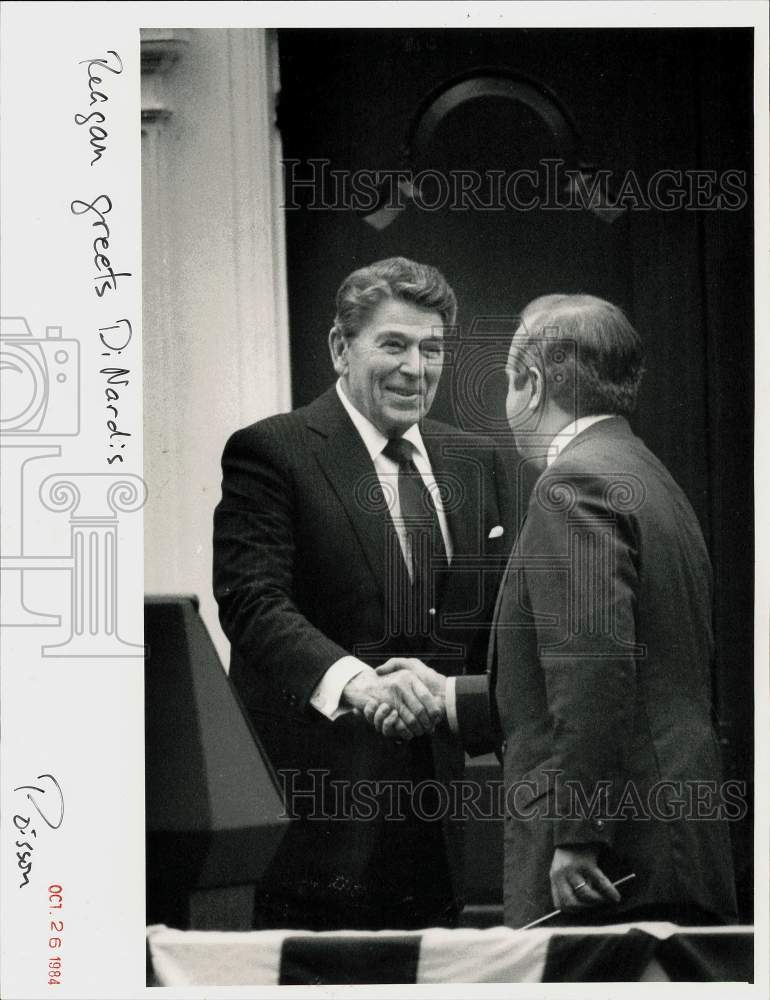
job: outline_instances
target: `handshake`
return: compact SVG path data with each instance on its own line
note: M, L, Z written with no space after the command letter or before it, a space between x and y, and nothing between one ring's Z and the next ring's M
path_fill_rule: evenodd
M341 704L360 713L384 736L404 741L432 732L445 715L446 677L428 667L418 659L393 657L373 671L363 670L348 682L342 692Z

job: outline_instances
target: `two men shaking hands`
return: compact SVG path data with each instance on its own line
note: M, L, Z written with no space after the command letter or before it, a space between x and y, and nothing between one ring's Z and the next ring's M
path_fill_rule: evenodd
M523 309L508 352L506 414L517 452L540 472L523 519L514 516L508 483L513 452L490 439L429 419L445 356L444 331L456 322L455 294L436 268L397 257L358 269L341 284L328 344L338 383L306 407L260 421L233 434L223 454L223 492L214 517L214 588L232 654L230 674L277 773L313 782L320 773L328 778L314 810L299 810L257 895L256 927L301 926L312 929L453 926L460 914L465 874L461 817L426 804L416 793L398 817L385 807L387 789L462 784L465 755L495 751L503 764L505 793L504 922L520 928L557 905L575 921L662 919L731 921L736 915L729 838L723 821L689 817L630 816L619 809L629 783L640 801L651 801L658 783L719 780L719 754L711 723L711 567L695 513L672 477L629 427L644 368L641 340L620 308L590 295L543 295ZM363 785L376 792L367 821L340 810L339 790ZM621 897L611 881L633 871L633 891Z
M364 670L351 679L343 690L343 701L360 712L383 736L406 740L432 733L436 727L446 716L446 696L447 678L415 658L393 657L377 668L373 674Z

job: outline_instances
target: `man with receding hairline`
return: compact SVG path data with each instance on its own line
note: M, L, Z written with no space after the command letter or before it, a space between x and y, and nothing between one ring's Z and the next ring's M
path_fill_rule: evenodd
M681 488L629 427L643 373L642 341L622 311L609 302L587 295L548 295L526 306L509 353L507 415L519 452L541 470L499 591L487 675L439 679L416 665L414 671L445 702L449 721L473 753L496 747L503 760L506 792L504 885L506 924L520 928L558 907L566 923L610 923L643 918L696 924L736 920L736 906L729 835L719 806L720 755L711 720L711 567L698 521ZM696 798L710 790L710 808L702 809ZM636 876L619 889L611 884L629 874Z

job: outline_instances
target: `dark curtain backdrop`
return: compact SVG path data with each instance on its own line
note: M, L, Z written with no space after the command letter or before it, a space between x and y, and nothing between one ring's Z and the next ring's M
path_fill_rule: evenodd
M495 360L507 344L515 313L534 296L555 291L590 292L623 305L646 341L649 365L634 428L674 473L699 515L715 567L715 702L727 776L751 780L753 738L753 465L753 242L751 189L746 205L738 210L630 211L611 225L586 211L421 211L411 206L386 229L375 231L350 210L310 208L310 191L297 191L299 209L286 211L290 318L294 405L308 402L334 381L326 344L338 284L353 268L399 253L437 265L454 285L460 303L459 335L432 414L462 425L497 430L505 441L503 418L504 379ZM474 31L284 30L279 33L282 90L278 114L286 158L300 160L296 176L309 177L308 159L328 159L332 170L398 169L407 127L422 97L452 76L483 65L519 71L546 84L575 117L588 158L619 180L630 170L643 182L660 170L742 170L751 185L753 41L750 29L614 30L553 30ZM455 113L438 133L421 168L511 172L560 154L534 114L505 102L488 99ZM733 826L744 916L750 920L750 820ZM511 469L524 497L532 480L511 449Z

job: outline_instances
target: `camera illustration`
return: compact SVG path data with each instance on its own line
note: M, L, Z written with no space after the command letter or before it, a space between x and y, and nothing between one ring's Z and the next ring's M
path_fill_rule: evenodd
M47 326L44 338L34 337L25 317L2 317L0 323L0 436L52 435L59 436L76 435L79 431L79 341L72 339L63 339L61 327Z
M505 441L510 435L505 406L506 386L505 368L513 333L518 325L518 317L510 315L481 315L471 318L467 332L452 343L452 356L447 364L451 405L451 421L464 430L480 432Z

